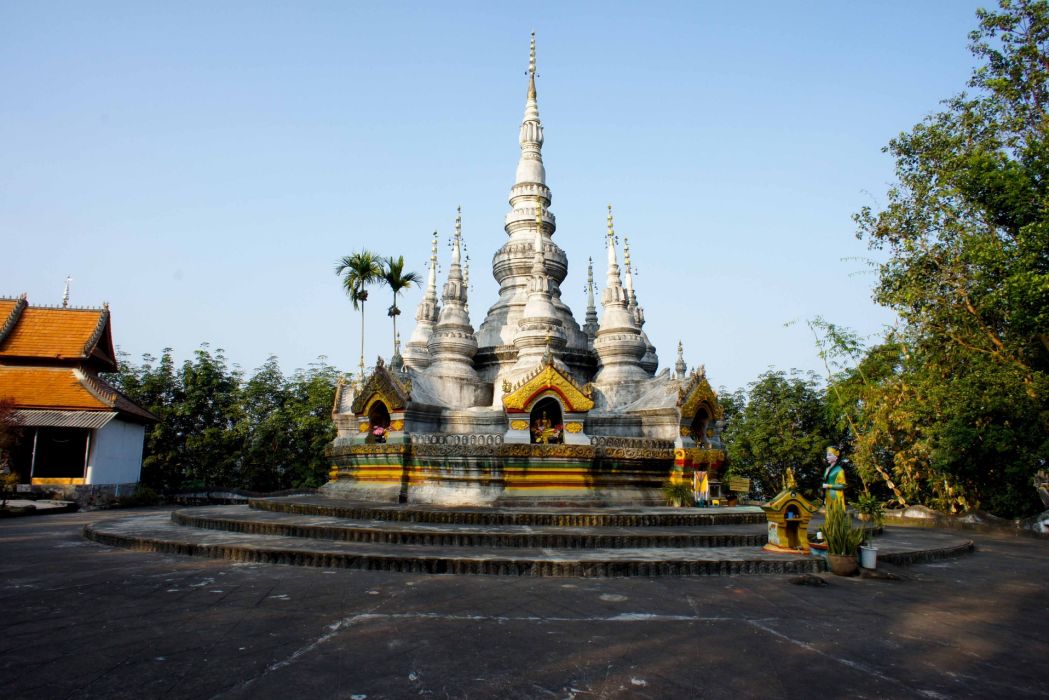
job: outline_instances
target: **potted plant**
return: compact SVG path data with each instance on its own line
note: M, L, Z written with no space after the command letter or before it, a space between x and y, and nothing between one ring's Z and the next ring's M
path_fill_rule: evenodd
M825 519L822 529L827 547L828 557L828 563L832 572L838 575L847 576L854 574L858 568L857 553L860 545L864 538L864 529L854 528L850 517L845 508L844 503L835 499L827 502Z
M870 569L876 568L878 547L874 544L874 538L883 525L884 517L884 510L881 502L872 494L868 491L864 491L857 499L856 508L860 515L861 520L869 522L869 529L865 530L869 535L860 548L860 564L863 568Z
M663 494L668 504L676 507L680 507L685 504L692 505L694 499L694 495L690 485L683 482L673 482L669 480L663 484Z

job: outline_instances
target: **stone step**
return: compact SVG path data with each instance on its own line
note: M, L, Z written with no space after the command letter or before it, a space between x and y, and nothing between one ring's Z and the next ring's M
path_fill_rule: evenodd
M185 509L173 512L171 518L177 524L189 527L230 532L353 542L450 547L490 547L581 549L672 548L691 547L762 547L767 541L767 529L762 525L729 525L698 527L572 527L513 525L442 524L380 520L363 521L337 517L304 515L248 509L242 505Z
M250 499L249 506L257 510L367 521L373 520L440 524L500 526L506 525L568 527L699 527L766 523L766 518L759 506L695 508L637 507L563 508L505 508L451 507L416 504L382 504L352 501L322 496L294 496L278 498Z
M513 575L591 577L692 575L789 574L825 571L825 562L817 557L768 553L757 547L702 547L593 549L439 547L350 542L219 531L187 527L175 523L167 513L160 513L102 521L85 527L84 535L95 542L142 551L227 559L232 561L435 574Z

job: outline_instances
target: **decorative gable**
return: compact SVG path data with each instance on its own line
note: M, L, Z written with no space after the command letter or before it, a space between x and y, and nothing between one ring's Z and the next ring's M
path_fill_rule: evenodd
M356 415L363 415L375 400L381 400L391 412L404 410L410 400L411 390L411 380L402 380L392 374L380 359L376 366L375 370L366 380L361 390L357 394L351 406L352 412Z
M535 401L552 392L559 397L567 411L573 413L584 413L594 408L594 402L585 390L575 384L571 378L551 363L546 363L534 375L520 383L503 397L503 407L509 413L526 413Z
M679 390L679 394L677 404L680 408L682 420L692 420L701 407L706 409L709 416L714 419L721 419L724 413L722 408L718 402L717 397L706 378L705 373L698 373L694 372L685 387Z

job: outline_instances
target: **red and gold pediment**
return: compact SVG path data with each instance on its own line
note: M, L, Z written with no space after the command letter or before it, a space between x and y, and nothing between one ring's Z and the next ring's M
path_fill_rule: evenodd
M549 395L556 395L561 401L566 411L574 413L582 413L591 410L595 404L590 396L569 377L552 364L546 364L538 372L515 387L503 397L503 406L508 413L520 413L527 412L537 400Z
M680 408L682 419L692 419L701 407L706 409L709 416L714 419L719 419L723 417L723 410L718 401L717 396L707 380L704 373L693 373L686 385L679 390L679 397L677 403Z

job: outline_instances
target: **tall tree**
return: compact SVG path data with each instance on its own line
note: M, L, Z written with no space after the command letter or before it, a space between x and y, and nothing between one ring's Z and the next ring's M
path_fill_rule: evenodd
M382 266L382 278L393 294L393 303L388 310L388 315L393 319L393 339L395 349L398 343L396 323L397 317L401 312L397 304L399 293L413 284L419 284L421 280L419 273L413 271L409 272L404 272L405 261L403 256L394 257L390 256L384 259Z
M247 380L237 368L229 369L221 351L212 354L205 346L179 368L172 359L171 349L165 349L159 362L147 354L138 366L122 355L119 372L106 378L123 392L162 419L147 431L142 472L142 483L167 493L213 486L262 491L321 486L327 479L328 462L323 449L336 435L331 413L339 372L321 358L306 370L298 370L291 376L282 375L276 357L271 357Z
M819 497L825 447L838 442L841 436L831 423L819 382L814 375L770 370L761 375L744 390L725 396L726 426L722 435L728 454L728 473L751 478L756 497L770 498L780 490L786 469L793 468L800 489L810 497Z
M368 285L382 279L383 272L380 257L365 248L358 252L351 255L342 257L335 265L335 273L342 278L343 288L350 298L355 310L359 309L361 313L361 351L359 368L362 379L365 365L364 356L364 304L368 298Z
M981 61L968 84L974 93L946 100L944 109L891 141L886 149L895 159L897 184L888 191L886 208L876 212L866 207L856 216L860 236L888 254L874 296L878 302L898 312L902 322L894 340L900 342L902 359L891 374L900 389L896 426L911 426L910 445L920 445L928 462L912 468L943 476L944 488L955 509L981 505L1001 515L1021 515L1038 506L1029 480L1049 454L1049 175L1049 4L1044 0L1002 0L998 11L978 10L979 27L970 35L972 52Z

